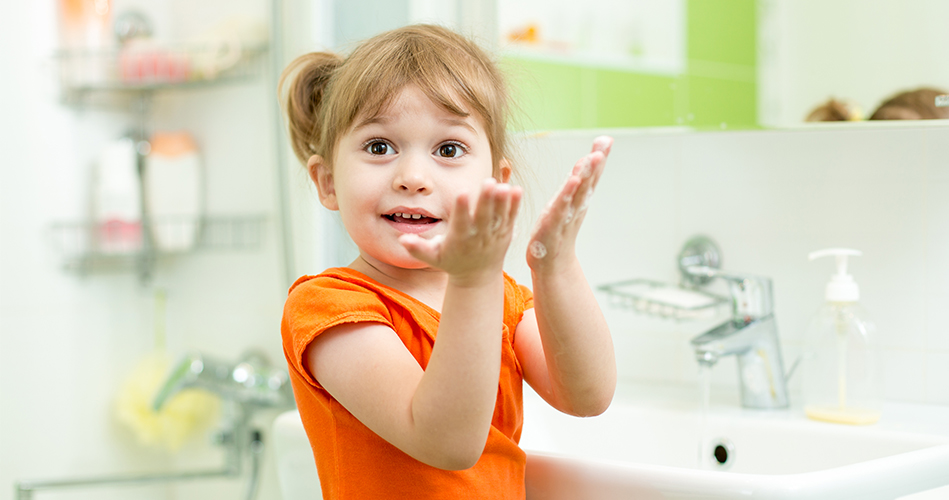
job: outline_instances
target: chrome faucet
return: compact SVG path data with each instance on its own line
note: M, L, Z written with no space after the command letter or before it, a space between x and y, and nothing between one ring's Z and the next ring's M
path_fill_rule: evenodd
M262 407L292 407L294 403L292 391L286 371L273 369L265 355L256 351L251 351L244 354L237 363L227 363L199 354L186 355L171 372L153 400L153 409L158 412L171 396L186 388L201 388L217 395L224 399L235 401L243 406Z
M769 409L784 408L788 406L787 385L773 310L772 283L770 278L730 273L706 266L688 266L683 269L683 277L706 281L716 278L726 280L729 286L732 304L732 317L718 326L692 339L691 343L698 362L710 368L723 356L735 355L738 360L742 405L749 408Z

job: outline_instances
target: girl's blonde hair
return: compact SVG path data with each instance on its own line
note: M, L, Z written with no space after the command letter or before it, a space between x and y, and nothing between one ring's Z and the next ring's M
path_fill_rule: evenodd
M314 52L298 57L284 71L279 85L288 117L291 144L298 159L305 165L312 155L319 155L332 166L336 147L341 136L348 131L358 116L376 117L406 85L415 85L434 102L452 113L463 117L472 112L480 118L491 147L494 176L499 176L501 159L509 158L509 142L506 132L509 109L507 89L503 78L494 61L477 45L468 39L445 28L432 25L412 25L383 33L363 42L346 58L327 52Z

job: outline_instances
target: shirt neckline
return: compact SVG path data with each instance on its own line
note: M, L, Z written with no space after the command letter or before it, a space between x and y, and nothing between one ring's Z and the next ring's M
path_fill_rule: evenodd
M406 300L419 307L434 318L436 321L440 321L440 313L425 303L410 295L397 289L381 283L365 274L348 267L336 267L325 270L322 274L333 273L344 274L367 282L375 287L380 289L390 295L395 295L402 299Z

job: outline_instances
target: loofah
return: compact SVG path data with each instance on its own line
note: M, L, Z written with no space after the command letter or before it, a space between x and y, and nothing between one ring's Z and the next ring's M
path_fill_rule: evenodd
M170 367L170 360L163 353L155 353L144 358L136 367L122 386L115 401L115 410L117 420L132 431L140 444L147 447L158 448L170 451L176 451L192 436L204 430L219 417L220 401L215 395L201 389L185 389L172 396L158 412L154 411L152 404L155 395L165 381Z

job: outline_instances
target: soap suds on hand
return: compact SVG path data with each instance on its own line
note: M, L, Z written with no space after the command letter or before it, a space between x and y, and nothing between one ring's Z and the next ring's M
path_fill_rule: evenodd
M545 246L542 242L534 240L529 246L529 251L531 255L535 258L540 259L544 258L547 254L547 250Z

